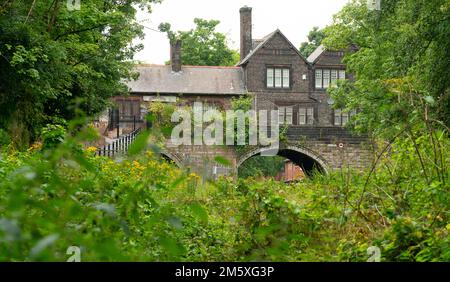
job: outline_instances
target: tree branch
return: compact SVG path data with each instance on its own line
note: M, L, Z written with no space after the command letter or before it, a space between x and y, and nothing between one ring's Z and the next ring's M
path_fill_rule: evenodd
M78 30L67 32L59 35L55 38L55 42L56 41L61 38L72 34L76 34L92 30L102 27L106 26L109 23L105 23L101 24L91 27Z
M28 20L31 15L35 5L36 1L37 0L33 0L32 4L26 18L24 23L27 23Z

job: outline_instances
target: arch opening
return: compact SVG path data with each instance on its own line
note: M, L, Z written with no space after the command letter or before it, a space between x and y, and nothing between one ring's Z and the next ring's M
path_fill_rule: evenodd
M165 161L171 164L173 164L177 166L178 168L183 169L183 165L182 164L176 157L171 154L167 152L160 152L160 157Z
M300 148L294 147L289 147L278 150L277 156L284 158L286 160L286 164L281 172L284 174L285 179L286 183L288 181L296 180L294 175L300 173L307 177L312 177L316 173L326 174L328 173L326 164L320 157L315 155L308 151ZM263 151L264 153L264 148L261 148L247 154L241 158L237 165L238 174L242 164L243 164L251 159L256 156L260 156ZM259 160L260 162L264 162L264 158L260 157Z

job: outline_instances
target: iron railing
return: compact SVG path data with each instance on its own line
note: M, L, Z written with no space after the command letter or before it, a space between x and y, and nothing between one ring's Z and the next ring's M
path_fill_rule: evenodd
M96 155L98 156L102 156L113 157L119 155L125 155L127 152L130 144L135 140L141 129L137 128L132 132L126 135L122 136L115 140L111 143L104 146L96 151Z

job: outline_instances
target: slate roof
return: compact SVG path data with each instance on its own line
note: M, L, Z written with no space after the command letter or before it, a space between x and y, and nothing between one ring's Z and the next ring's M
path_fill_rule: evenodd
M182 66L182 72L173 72L170 65L138 65L136 68L140 75L136 81L130 81L126 83L134 94L156 93L161 94L199 94L222 95L238 95L246 93L241 67Z
M322 45L320 45L320 46L316 48L316 50L312 53L310 55L307 59L308 62L312 64L316 62L316 61L325 50L324 46Z

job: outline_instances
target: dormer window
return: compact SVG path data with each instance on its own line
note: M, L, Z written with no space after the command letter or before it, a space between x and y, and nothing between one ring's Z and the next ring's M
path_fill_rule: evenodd
M288 68L269 67L268 69L267 67L267 88L283 88L287 89L290 88L290 69Z

